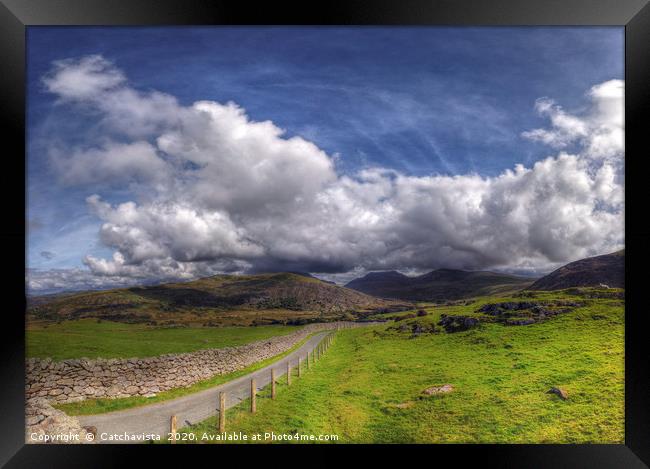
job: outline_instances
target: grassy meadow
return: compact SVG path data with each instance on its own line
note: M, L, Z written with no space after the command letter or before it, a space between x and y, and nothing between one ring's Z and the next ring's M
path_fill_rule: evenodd
M26 357L50 358L57 360L76 358L124 358L157 356L161 354L190 352L202 349L236 346L276 336L288 334L300 328L296 326L215 327L165 327L102 321L94 319L67 320L59 323L45 322L28 323L26 334Z
M341 443L621 443L624 438L624 309L621 299L584 299L586 305L536 324L521 326L505 326L501 324L483 324L477 329L455 333L435 332L413 337L394 328L395 324L437 322L441 313L472 315L482 303L507 300L521 301L521 298L484 298L468 305L428 307L429 315L381 325L338 332L333 345L322 360L289 387L280 383L276 401L269 399L270 389L262 390L255 415L249 413L245 402L227 412L227 432L266 433L337 434ZM183 430L195 433L199 442L204 432L215 434L215 417ZM422 391L428 387L449 383L455 388L448 394L425 396ZM576 296L557 293L538 293L536 299L559 299L576 300ZM567 401L546 392L555 385L568 393Z

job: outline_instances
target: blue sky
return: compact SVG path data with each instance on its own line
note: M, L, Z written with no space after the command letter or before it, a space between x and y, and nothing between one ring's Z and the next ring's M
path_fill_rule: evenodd
M41 82L56 61L99 54L124 73L130 86L144 93L154 90L174 96L181 106L190 106L197 100L238 103L253 121L270 120L290 137L296 135L310 141L335 160L337 175L353 175L363 168L386 167L407 176L476 174L493 178L520 163L527 167L558 152L534 139L522 138L522 132L548 125L548 118L535 111L535 100L548 96L568 111L579 115L586 110L585 93L596 84L624 77L623 28L529 28L401 27L323 28L245 27L227 28L111 28L29 27L28 38L28 267L50 269L82 267L85 254L108 258L115 249L99 240L98 231L103 222L87 210L86 197L97 191L110 205L134 199L132 186L93 187L60 183L53 171L48 154L54 145L67 149L88 145L89 136L127 142L125 135L97 135L98 114L64 103Z

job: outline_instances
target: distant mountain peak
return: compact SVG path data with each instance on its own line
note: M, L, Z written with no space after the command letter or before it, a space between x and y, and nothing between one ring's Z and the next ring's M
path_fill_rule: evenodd
M529 287L530 290L557 290L575 287L597 287L603 285L614 288L624 288L625 255L623 250L608 254L586 258L566 264L538 280Z

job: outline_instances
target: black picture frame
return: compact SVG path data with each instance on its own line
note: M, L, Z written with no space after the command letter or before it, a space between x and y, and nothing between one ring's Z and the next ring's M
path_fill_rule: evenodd
M153 451L144 446L122 446L24 445L25 219L25 27L39 25L358 25L616 25L625 27L626 93L626 222L626 350L625 445L423 445L412 450L378 445L371 450L377 455L392 453L400 458L416 450L424 461L438 462L450 457L456 463L478 458L482 466L515 467L647 467L650 463L650 347L643 324L646 279L644 273L650 261L650 218L646 216L645 162L648 158L645 140L650 112L650 0L371 0L333 0L299 3L198 0L0 0L0 121L4 134L3 169L0 173L5 223L0 233L4 250L4 298L2 351L0 463L10 467L113 467L121 463L124 452L145 451L151 456L163 456L169 463L176 455L187 463L199 463L196 456L188 460L188 453L165 446ZM334 463L342 447L309 446L292 453L303 458L321 454ZM209 455L206 463L217 464L226 451L248 456L263 452L261 446L250 452L241 447L219 448L219 459ZM210 451L192 446L190 451Z

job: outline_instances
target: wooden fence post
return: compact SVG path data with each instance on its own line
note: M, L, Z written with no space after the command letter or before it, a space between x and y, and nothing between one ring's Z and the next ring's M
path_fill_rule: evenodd
M172 415L170 421L170 442L175 445L176 441L177 425L177 420L176 415Z
M308 370L311 369L310 354L310 353L311 352L307 351L306 359L307 363L307 368Z
M302 360L299 356L298 361L298 377L300 378L302 376L301 365L301 360Z
M271 382L272 380L271 395L272 399L275 399L276 397L276 380L275 369L272 369L271 372Z
M289 360L287 363L287 385L290 386L291 384L291 366Z
M256 390L255 379L251 379L250 386L251 407L250 408L251 413L255 413L256 411Z
M226 392L220 392L219 397L220 404L219 405L219 433L225 433L225 424L226 402Z

